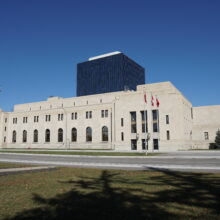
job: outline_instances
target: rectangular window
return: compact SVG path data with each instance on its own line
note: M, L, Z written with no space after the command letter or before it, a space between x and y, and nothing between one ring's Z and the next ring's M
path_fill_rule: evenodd
M63 114L58 114L58 121L62 121L63 119Z
M13 124L17 124L17 118L13 118Z
M5 132L7 129L7 127L5 127Z
M136 112L130 112L131 120L131 133L136 133L137 131L136 116Z
M29 119L27 117L23 117L23 123L27 123L27 119Z
M92 111L87 111L86 114L86 119L91 118L92 118Z
M125 133L121 132L121 141L124 141L124 134Z
M153 122L153 132L158 132L158 123L157 122Z
M7 118L5 118L5 123L7 123Z
M141 111L141 117L142 129L142 133L144 133L148 132L148 124L147 120L148 122L147 117L147 111Z
M122 117L121 119L121 127L125 126L124 125L124 121Z
M108 110L105 110L105 116L107 119L108 115Z
M152 110L153 120L153 121L158 120L158 110Z
M153 132L159 132L159 111L157 110L152 110L153 125Z
M169 124L169 115L166 115L166 124Z
M131 150L137 150L137 140L136 139L132 139L131 142Z
M204 134L205 140L209 140L209 136L208 132L204 132Z
M158 139L153 139L153 144L154 150L159 150L159 146Z
M170 140L170 131L168 129L166 132L167 140Z
M39 120L39 116L34 116L34 122L38 122Z
M101 117L104 118L108 117L108 110L101 110Z
M77 112L71 114L71 118L72 120L76 120L77 118Z
M101 117L104 118L104 110L101 110Z
M6 137L4 137L4 144L6 141Z
M142 150L148 150L148 141L146 139L142 139Z
M51 115L46 115L46 116L45 120L48 121L52 120L51 119Z

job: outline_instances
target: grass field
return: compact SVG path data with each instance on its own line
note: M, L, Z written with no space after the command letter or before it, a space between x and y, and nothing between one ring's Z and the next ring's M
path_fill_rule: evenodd
M14 168L27 167L33 166L34 165L23 164L9 163L4 163L0 162L0 169L10 168Z
M41 151L23 150L0 150L0 153L23 153L40 154L47 154L64 155L76 155L99 156L150 156L159 155L159 153L149 153L146 155L146 153L139 153L115 152L85 152L79 151L81 152L65 151L55 151L51 150L47 151Z
M59 168L57 170L6 176L0 176L0 219L34 219L38 220L43 219L113 219L121 220L163 219L220 219L220 174L196 173L165 172L151 171L130 171L87 169L76 168Z

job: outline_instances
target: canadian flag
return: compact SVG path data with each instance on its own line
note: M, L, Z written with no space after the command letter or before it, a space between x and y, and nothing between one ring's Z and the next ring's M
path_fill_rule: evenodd
M158 108L160 104L160 103L157 97L156 100L156 104Z
M151 103L153 107L154 105L154 98L151 94Z
M145 92L144 97L144 102L147 103L147 97Z

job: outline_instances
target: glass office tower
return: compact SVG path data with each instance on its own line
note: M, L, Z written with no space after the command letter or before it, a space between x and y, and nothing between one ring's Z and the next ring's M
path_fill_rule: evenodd
M111 92L126 90L136 90L136 86L141 84L145 84L145 72L144 68L129 58L121 52L114 52L112 53L103 55L91 58L87 61L82 63L77 64L77 96L82 96L96 94Z

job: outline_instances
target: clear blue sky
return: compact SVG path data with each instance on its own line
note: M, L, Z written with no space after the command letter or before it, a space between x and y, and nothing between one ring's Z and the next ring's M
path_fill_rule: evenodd
M0 86L3 90L0 94L0 106L3 110L10 111L15 104L45 100L49 95L67 97L75 96L76 86L76 64L85 61L90 57L118 50L132 58L146 69L146 83L165 81L171 81L195 106L220 104L220 5L220 0L105 0L0 0Z

